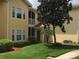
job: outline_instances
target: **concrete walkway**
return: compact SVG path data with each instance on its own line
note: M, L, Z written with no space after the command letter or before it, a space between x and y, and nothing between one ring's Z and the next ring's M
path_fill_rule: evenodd
M55 58L48 57L48 59L71 59L76 57L79 56L79 50L74 50L76 51L72 51L67 53Z

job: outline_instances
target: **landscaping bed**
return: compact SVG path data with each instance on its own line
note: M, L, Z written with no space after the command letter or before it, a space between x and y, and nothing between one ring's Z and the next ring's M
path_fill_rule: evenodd
M36 43L24 42L12 42L11 40L7 39L0 39L0 53L6 53L4 52L14 51L19 48L23 48L24 47L32 44L36 44ZM15 50L15 48L16 48L16 49Z

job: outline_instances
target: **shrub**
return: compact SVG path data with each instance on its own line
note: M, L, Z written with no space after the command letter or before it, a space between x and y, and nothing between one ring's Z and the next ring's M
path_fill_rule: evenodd
M60 43L55 43L51 45L58 47L62 46L62 44Z
M8 39L1 39L0 42L0 52L6 52L11 50L12 46L12 42Z
M49 43L51 44L46 44L46 46L48 46L50 48L61 48L63 45L60 43Z
M62 42L67 43L74 43L70 40L65 40Z
M16 47L23 47L27 45L31 45L30 44L29 42L13 42L13 46Z

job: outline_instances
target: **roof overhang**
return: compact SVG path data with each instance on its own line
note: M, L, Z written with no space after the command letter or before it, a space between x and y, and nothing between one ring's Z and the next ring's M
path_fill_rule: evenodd
M22 0L30 7L32 7L32 4L27 0Z
M27 0L21 0L23 1L30 7L32 7L32 4ZM7 2L9 0L0 0L0 2Z

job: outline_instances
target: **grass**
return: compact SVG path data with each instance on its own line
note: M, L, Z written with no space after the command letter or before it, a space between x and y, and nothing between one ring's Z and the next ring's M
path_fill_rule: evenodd
M73 58L75 59L79 59L79 55L78 57Z
M33 44L35 45L30 45L25 47L20 51L16 52L8 53L1 55L0 54L0 59L46 59L46 57L51 56L55 57L63 54L72 50L74 50L74 48L66 48L69 46L65 46L65 48L61 47L63 48L56 47L52 47L42 44Z

